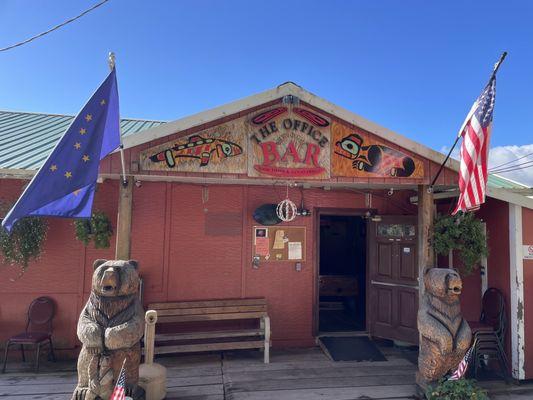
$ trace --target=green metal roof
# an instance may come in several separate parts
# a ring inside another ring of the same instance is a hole
[[[42,164],[73,120],[75,116],[67,115],[58,115],[38,113],[5,111],[0,110],[0,169],[38,169]],[[165,123],[166,122],[132,119],[121,119],[121,132],[123,137],[128,136]]]
[[[488,185],[492,187],[508,189],[525,189],[529,188],[528,186],[512,180],[506,178],[499,175],[490,174],[488,180]]]

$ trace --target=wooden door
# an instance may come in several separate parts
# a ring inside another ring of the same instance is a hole
[[[417,232],[417,220],[415,216],[384,217],[378,222],[371,222],[369,232],[369,257],[368,261],[369,271],[369,309],[368,321],[370,334],[374,336],[417,344],[418,340],[417,320],[418,304]]]

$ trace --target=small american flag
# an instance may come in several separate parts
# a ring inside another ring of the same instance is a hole
[[[125,366],[126,359],[124,359],[120,372],[119,376],[112,394],[111,395],[110,400],[125,400],[125,387],[126,383],[124,366]]]
[[[449,380],[458,380],[464,377],[465,374],[468,368],[469,363],[471,360],[474,349],[475,343],[474,343],[466,353],[465,355],[459,364],[457,368],[453,373],[448,379]]]
[[[460,161],[459,184],[460,194],[457,205],[452,214],[453,216],[459,211],[470,211],[478,209],[485,201],[487,178],[489,141],[491,132],[495,100],[496,80],[494,73],[489,82],[481,94],[472,107],[458,135],[464,137],[460,151],[461,163]]]

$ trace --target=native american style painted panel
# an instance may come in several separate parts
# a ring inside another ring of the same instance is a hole
[[[324,179],[330,177],[330,122],[326,117],[306,108],[285,106],[277,106],[268,110],[255,113],[248,117],[248,135],[249,147],[248,176],[255,177],[313,179]]]
[[[421,160],[396,149],[392,148],[360,131],[352,129],[335,121],[332,125],[332,174],[336,176],[370,178],[374,177],[389,178],[424,178],[424,166]]]
[[[144,170],[213,173],[246,173],[246,158],[245,151],[246,145],[245,126],[244,117],[234,121],[223,124],[180,139],[157,146],[144,151],[140,153],[141,168]]]

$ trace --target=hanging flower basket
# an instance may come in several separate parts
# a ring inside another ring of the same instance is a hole
[[[82,242],[86,247],[92,240],[94,243],[94,248],[110,248],[110,239],[113,233],[112,225],[111,222],[105,213],[100,211],[95,211],[92,215],[90,219],[79,219],[74,222],[76,231],[76,238]]]
[[[487,239],[482,224],[481,220],[476,218],[474,213],[459,213],[454,216],[444,215],[437,216],[434,226],[432,241],[436,253],[440,255],[448,255],[450,251],[456,250],[458,253],[463,265],[462,269],[465,275],[470,275],[479,265],[483,257],[488,255]]]
[[[7,264],[19,266],[21,271],[19,277],[25,273],[31,260],[37,260],[41,255],[48,227],[45,219],[38,217],[29,217],[18,220],[9,234],[5,229],[0,227],[0,247],[4,262]],[[7,210],[9,207],[2,206],[1,208]]]

